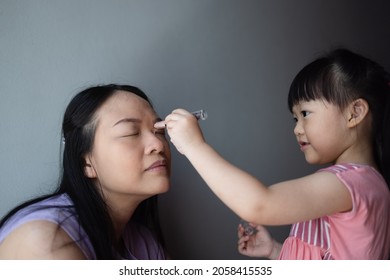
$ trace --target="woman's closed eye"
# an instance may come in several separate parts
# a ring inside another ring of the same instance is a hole
[[[155,129],[154,132],[154,134],[157,134],[165,136],[166,134],[166,133],[165,129]]]
[[[123,132],[122,137],[136,137],[140,135],[141,135],[141,131],[130,131],[128,132],[124,133]],[[155,135],[161,135],[165,137],[166,134],[165,129],[156,129],[151,132]]]
[[[124,134],[122,137],[134,137],[139,135],[141,133],[139,131],[135,131],[133,132],[129,132]]]

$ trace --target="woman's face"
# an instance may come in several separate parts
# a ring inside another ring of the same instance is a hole
[[[85,173],[89,177],[95,179],[105,198],[119,202],[118,199],[134,199],[141,201],[156,194],[166,192],[169,188],[170,167],[171,159],[169,145],[165,137],[165,130],[154,129],[154,122],[160,120],[147,101],[136,95],[125,91],[118,91],[106,101],[96,113],[96,129],[92,152],[85,157],[86,161]]]

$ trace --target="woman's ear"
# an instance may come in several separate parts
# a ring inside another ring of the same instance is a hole
[[[352,128],[356,126],[362,122],[365,119],[369,112],[369,106],[366,100],[360,98],[351,102],[348,108],[347,115],[348,113],[348,127]]]
[[[92,161],[90,157],[91,156],[85,156],[85,160],[84,171],[85,176],[92,179],[97,177],[97,173],[93,166]]]

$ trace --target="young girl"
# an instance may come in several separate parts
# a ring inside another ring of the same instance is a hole
[[[293,224],[290,234],[282,246],[273,240],[263,226],[257,226],[257,233],[251,236],[245,235],[242,226],[239,226],[239,251],[245,255],[284,259],[387,259],[390,252],[390,194],[388,186],[390,182],[390,161],[389,146],[390,140],[389,103],[390,95],[389,76],[382,67],[372,61],[345,49],[338,49],[316,60],[302,69],[292,83],[288,98],[288,104],[296,123],[294,130],[298,144],[309,164],[332,164],[315,173],[301,178],[278,183],[268,187],[252,176],[229,163],[206,143],[194,117],[186,110],[176,109],[161,122],[154,126],[159,128],[165,125],[172,142],[181,154],[186,156],[214,193],[230,208],[242,218],[253,224],[270,225],[280,225]]]
[[[159,119],[146,95],[139,89],[133,86],[112,84],[88,88],[78,94],[72,99],[65,112],[62,129],[64,138],[63,165],[63,173],[59,187],[54,193],[23,204],[11,211],[0,223],[0,259],[166,259],[158,219],[156,194],[168,191],[170,182],[170,150],[164,134],[164,129],[155,129],[154,125]]]

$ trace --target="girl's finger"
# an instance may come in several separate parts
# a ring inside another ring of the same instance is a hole
[[[166,122],[164,121],[158,121],[160,122],[156,122],[154,125],[154,128],[159,129],[164,128],[166,126]]]

